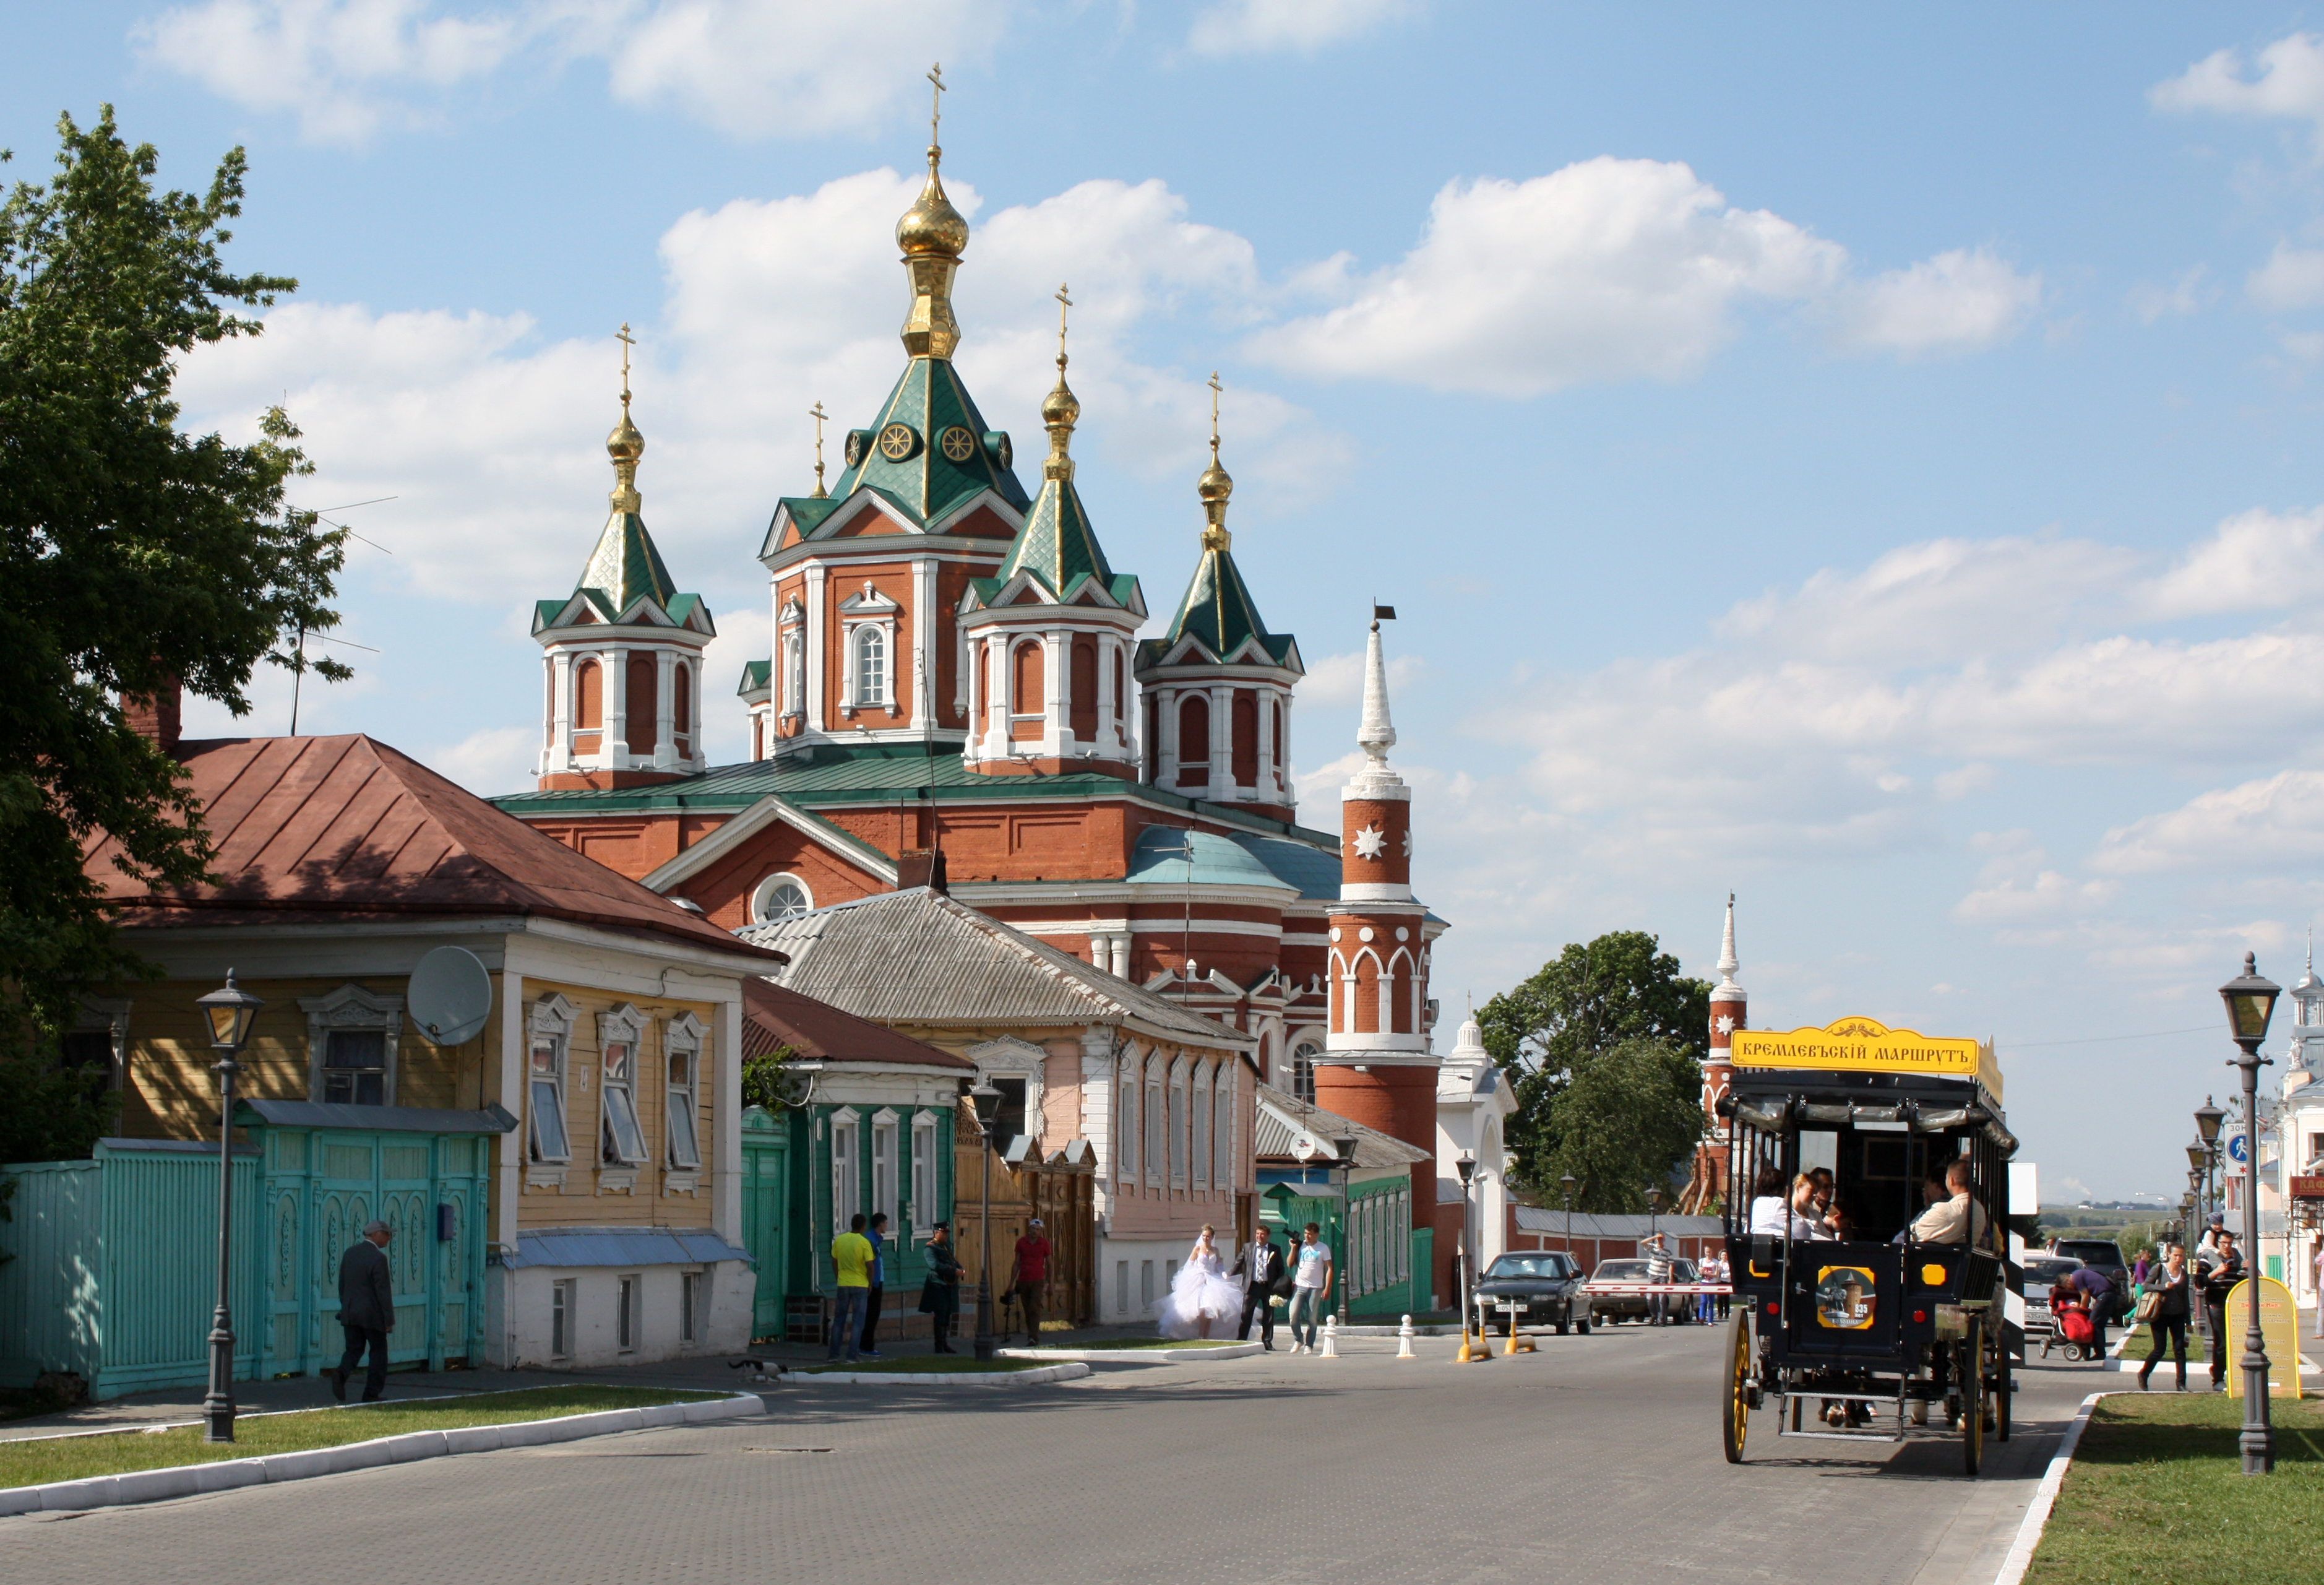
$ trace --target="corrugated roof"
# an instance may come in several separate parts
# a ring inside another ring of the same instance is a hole
[[[1406,1166],[1433,1159],[1432,1153],[1305,1101],[1289,1093],[1262,1083],[1257,1087],[1258,1117],[1253,1138],[1255,1157],[1262,1161],[1298,1161],[1292,1145],[1302,1132],[1329,1146],[1330,1140],[1351,1134],[1358,1141],[1354,1165],[1360,1169]]]
[[[791,962],[777,978],[784,987],[858,1015],[883,1023],[959,1024],[1036,1023],[1135,1024],[1170,1037],[1213,1047],[1250,1050],[1256,1041],[998,922],[947,896],[924,887],[876,894],[736,932],[744,939],[785,953]]]
[[[157,891],[114,866],[118,845],[107,837],[90,848],[83,869],[129,926],[281,921],[283,916],[345,920],[436,915],[510,915],[560,918],[757,958],[748,944],[497,809],[390,746],[361,735],[187,742],[177,751],[204,813],[215,850],[213,884]]]
[[[1715,1237],[1723,1235],[1724,1222],[1717,1217],[1664,1215],[1593,1214],[1577,1211],[1572,1215],[1572,1235],[1576,1238],[1637,1239],[1656,1229],[1675,1237]],[[1514,1208],[1517,1227],[1524,1231],[1563,1236],[1566,1230],[1566,1214],[1563,1210],[1519,1205]]]
[[[706,1264],[725,1260],[751,1261],[750,1252],[727,1241],[710,1228],[616,1228],[520,1230],[515,1251],[503,1256],[504,1266],[615,1267]]]
[[[755,976],[744,980],[742,1053],[746,1059],[766,1054],[785,1044],[804,1057],[825,1061],[870,1062],[945,1068],[973,1072],[973,1064],[961,1057],[768,980]]]
[[[237,1122],[256,1121],[273,1126],[439,1134],[494,1134],[513,1131],[518,1119],[496,1104],[476,1110],[248,1098],[236,1101]]]

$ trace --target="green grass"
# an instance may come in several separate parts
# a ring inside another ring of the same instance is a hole
[[[949,1374],[1010,1372],[1041,1368],[1044,1362],[1034,1360],[998,1358],[982,1362],[971,1357],[950,1358],[922,1356],[909,1358],[829,1364],[807,1368],[801,1374],[812,1376],[833,1372],[850,1374]]]
[[[237,1420],[234,1444],[205,1444],[200,1427],[0,1441],[0,1488],[343,1445],[406,1432],[540,1420],[593,1412],[721,1397],[722,1394],[614,1386],[572,1386],[521,1389],[422,1401],[259,1416]]]
[[[2237,1442],[2243,1404],[2224,1395],[2138,1395],[2104,1398],[2093,1413],[2026,1578],[2029,1585],[2153,1580],[2175,1585],[2275,1585],[2316,1578],[2315,1516],[2324,1506],[2324,1403],[2272,1400],[2277,1462],[2269,1477],[2242,1476]]]

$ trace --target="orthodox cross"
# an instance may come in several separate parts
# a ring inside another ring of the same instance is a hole
[[[1207,384],[1212,394],[1212,431],[1210,443],[1214,464],[1217,460],[1220,441],[1219,426],[1221,383],[1216,370],[1213,372]]]
[[[932,85],[931,145],[932,151],[939,144],[938,131],[940,121],[940,97],[945,87],[941,79],[941,65],[938,61],[927,75]]]
[[[632,399],[632,394],[629,388],[630,363],[630,348],[635,344],[628,323],[624,321],[615,338],[622,344],[622,398],[626,413]]]
[[[1067,283],[1061,283],[1060,288],[1055,298],[1060,303],[1058,366],[1061,371],[1066,366],[1065,345],[1067,311],[1072,305]]]
[[[819,400],[807,414],[815,421],[816,428],[815,450],[815,469],[816,480],[814,498],[825,498],[827,495],[824,483],[825,467],[823,457],[823,424],[827,416]]]

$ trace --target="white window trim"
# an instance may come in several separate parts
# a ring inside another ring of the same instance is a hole
[[[1218,1082],[1213,1087],[1213,1187],[1231,1191],[1235,1189],[1239,1157],[1234,1145],[1239,1116],[1237,1072],[1231,1064],[1222,1066]]]
[[[309,1064],[309,1098],[319,1101],[326,1098],[326,1062],[329,1033],[335,1030],[378,1030],[384,1033],[383,1105],[394,1106],[398,1076],[397,1052],[405,999],[400,996],[375,994],[350,982],[322,996],[299,998],[299,1006],[307,1015]]]
[[[835,1108],[827,1117],[830,1154],[832,1230],[835,1237],[849,1230],[851,1217],[863,1209],[857,1200],[861,1174],[858,1155],[863,1145],[861,1127],[862,1113],[854,1108]]]
[[[911,1161],[911,1199],[908,1207],[911,1238],[924,1241],[933,1230],[933,1223],[939,1219],[940,1190],[938,1151],[940,1141],[935,1113],[923,1109],[914,1114],[909,1129]]]
[[[766,906],[769,894],[779,885],[787,883],[797,886],[806,902],[806,910],[811,912],[815,907],[813,892],[804,878],[792,872],[784,871],[768,875],[753,887],[750,903],[751,918],[754,923],[776,922],[767,913]]]
[[[1023,1080],[1026,1089],[1026,1125],[1028,1134],[1038,1140],[1042,1136],[1047,1054],[1046,1049],[1012,1036],[1003,1036],[973,1046],[963,1053],[977,1069],[979,1083],[991,1077]],[[1008,1141],[1000,1141],[1000,1146],[1005,1148]]]
[[[524,1071],[526,1074],[527,1157],[533,1169],[560,1168],[570,1161],[571,1116],[568,1077],[570,1035],[579,1010],[561,994],[554,993],[535,1002],[528,1018]],[[533,1103],[532,1046],[542,1038],[555,1043],[554,1068],[548,1080],[554,1088],[560,1122],[560,1153],[553,1155],[544,1151],[537,1162],[530,1160],[539,1120]]]
[[[1139,1102],[1142,1091],[1139,1077],[1143,1058],[1134,1052],[1123,1058],[1116,1077],[1119,1117],[1116,1124],[1117,1180],[1134,1184],[1139,1182],[1142,1164],[1142,1120]]]
[[[1194,1069],[1188,1103],[1190,1138],[1188,1152],[1190,1186],[1199,1189],[1209,1189],[1212,1178],[1212,1164],[1215,1157],[1213,1132],[1213,1115],[1212,1107],[1210,1066],[1203,1063]]]
[[[867,580],[861,591],[839,605],[841,630],[841,714],[851,717],[862,709],[884,709],[891,715],[897,712],[894,681],[899,666],[898,622],[902,607]],[[859,700],[856,652],[859,630],[866,626],[881,629],[885,666],[881,698]]]
[[[702,1148],[702,1123],[699,1106],[705,1029],[697,1016],[690,1010],[664,1024],[660,1064],[664,1083],[664,1160],[671,1173],[691,1177],[704,1169],[706,1154]],[[681,1115],[687,1119],[694,1147],[692,1163],[682,1163],[674,1159],[678,1134],[673,1123]],[[681,1052],[688,1056],[688,1084],[682,1088],[668,1083],[669,1060]]]
[[[614,1173],[630,1173],[653,1158],[642,1116],[637,1105],[638,1075],[645,1061],[642,1036],[649,1020],[633,1004],[626,1003],[597,1017],[599,1043],[599,1166]],[[615,1124],[615,1093],[623,1095],[636,1135],[636,1155],[622,1154]],[[631,1047],[627,1079],[614,1080],[605,1054],[608,1046],[620,1042]]]
[[[872,1203],[866,1214],[885,1213],[889,1219],[890,1237],[901,1224],[902,1163],[899,1149],[903,1142],[899,1113],[885,1107],[871,1116],[868,1160],[872,1181]],[[885,1135],[887,1179],[882,1182],[880,1148]]]
[[[1189,1126],[1188,1090],[1188,1061],[1182,1053],[1172,1064],[1169,1071],[1167,1100],[1173,1102],[1165,1117],[1169,1136],[1169,1182],[1173,1188],[1185,1188],[1188,1182]]]

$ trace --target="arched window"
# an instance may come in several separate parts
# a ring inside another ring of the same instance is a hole
[[[1380,1033],[1380,964],[1370,951],[1364,951],[1356,959],[1353,1001],[1348,1026],[1353,1033]]]
[[[1206,695],[1193,692],[1183,699],[1178,710],[1178,737],[1179,782],[1181,785],[1202,785],[1209,781],[1210,707]]]
[[[1322,1049],[1312,1041],[1302,1041],[1291,1053],[1290,1086],[1294,1094],[1302,1101],[1314,1104],[1315,1097],[1315,1061]]]
[[[784,645],[785,663],[783,689],[783,712],[792,716],[803,715],[805,692],[804,637],[799,631],[794,630],[786,635]]]
[[[1231,712],[1231,762],[1232,779],[1237,785],[1255,788],[1258,783],[1259,742],[1259,722],[1257,700],[1251,691],[1238,689],[1233,692]]]
[[[650,756],[657,747],[659,705],[656,660],[651,653],[631,652],[625,669],[625,734],[627,746],[632,755]]]
[[[1272,737],[1273,785],[1278,791],[1286,785],[1286,764],[1287,759],[1282,702],[1279,698],[1272,703]]]
[[[1119,1115],[1115,1124],[1114,1135],[1117,1145],[1117,1175],[1123,1181],[1134,1181],[1138,1175],[1139,1135],[1139,1086],[1135,1059],[1123,1063],[1119,1079]]]
[[[1042,736],[1044,722],[1044,657],[1039,641],[1021,643],[1011,651],[1011,737],[1037,738]]]
[[[1219,1082],[1213,1095],[1214,1110],[1213,1183],[1215,1188],[1231,1191],[1235,1185],[1236,1155],[1234,1146],[1236,1117],[1236,1073],[1231,1065],[1222,1065]]]
[[[601,665],[594,659],[584,659],[574,669],[574,727],[576,731],[595,732],[601,729],[603,719],[603,674]]]
[[[1207,1188],[1212,1157],[1211,1142],[1211,1101],[1208,1068],[1197,1068],[1193,1089],[1190,1111],[1193,1132],[1190,1157],[1192,1188]]]
[[[673,738],[680,756],[689,755],[691,751],[692,702],[691,665],[682,658],[674,666],[672,731]]]
[[[854,702],[858,707],[882,705],[888,701],[888,681],[889,675],[886,631],[881,626],[868,623],[856,627],[853,637]]]
[[[809,889],[798,876],[786,873],[778,873],[763,879],[754,891],[751,901],[751,913],[753,923],[772,923],[794,918],[811,911],[814,905]]]
[[[1071,644],[1069,726],[1080,745],[1094,744],[1098,735],[1099,700],[1099,666],[1095,642],[1088,637],[1075,637]]]
[[[970,653],[970,662],[974,676],[974,714],[972,723],[972,730],[981,733],[989,728],[991,704],[991,672],[987,646],[979,644],[973,646]]]
[[[1125,663],[1121,650],[1117,646],[1112,656],[1112,672],[1111,702],[1111,716],[1116,722],[1126,718]]]
[[[1385,990],[1389,998],[1390,1032],[1399,1033],[1413,1033],[1417,1026],[1413,993],[1417,987],[1417,978],[1413,974],[1411,960],[1406,953],[1398,950],[1390,965],[1389,982]]]

